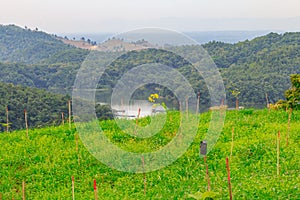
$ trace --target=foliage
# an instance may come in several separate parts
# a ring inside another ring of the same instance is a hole
[[[102,164],[90,154],[79,139],[79,152],[77,154],[75,138],[76,131],[74,126],[70,131],[68,125],[56,127],[52,126],[40,129],[31,129],[27,139],[25,130],[0,134],[0,191],[3,195],[3,199],[21,199],[22,180],[26,181],[26,198],[31,199],[72,199],[72,187],[71,176],[75,176],[75,199],[93,199],[93,179],[97,179],[99,199],[192,199],[191,194],[207,194],[206,170],[203,158],[199,158],[199,144],[208,130],[211,112],[201,114],[198,133],[194,141],[186,153],[172,164],[160,170],[146,174],[147,184],[146,197],[144,193],[143,174],[135,174],[116,171]],[[225,125],[217,143],[213,149],[207,156],[207,161],[211,183],[211,190],[217,193],[214,199],[229,199],[228,194],[227,175],[225,161],[225,157],[230,155],[232,127],[235,131],[234,148],[230,161],[231,179],[234,199],[298,199],[300,194],[299,187],[300,140],[299,136],[300,124],[300,111],[293,112],[291,120],[291,127],[288,148],[281,141],[280,153],[280,176],[276,176],[276,151],[277,131],[281,130],[281,140],[285,138],[288,114],[283,111],[254,110],[250,113],[245,113],[234,111],[227,112]],[[174,133],[178,128],[179,116],[178,112],[170,112],[166,126],[161,133],[156,135],[151,139],[143,139],[132,137],[121,132],[115,121],[102,121],[101,126],[108,138],[115,144],[123,148],[134,152],[151,151],[167,144],[174,137]],[[78,165],[78,156],[81,160]],[[141,123],[146,118],[141,118]]]
[[[292,76],[291,74],[291,79],[292,87],[288,90],[285,91],[285,94],[286,100],[280,100],[273,106],[272,104],[272,107],[279,109],[288,109],[299,110],[300,108],[300,74],[293,74]]]
[[[33,63],[40,63],[42,60],[47,59],[58,52],[67,50],[74,49],[74,47],[69,46],[58,40],[54,36],[37,30],[23,29],[19,27],[14,25],[10,25],[6,26],[4,25],[0,25],[0,60],[3,62]]]
[[[24,111],[25,110],[27,111],[28,119],[28,123],[29,127],[38,127],[52,125],[54,124],[57,125],[61,123],[61,113],[64,112],[66,117],[68,112],[67,104],[70,97],[61,95],[55,95],[45,91],[31,88],[27,88],[19,85],[6,84],[0,83],[0,123],[6,125],[6,107],[8,107],[9,113],[10,130],[21,129],[25,128]],[[4,131],[6,127],[0,126],[0,131]]]
[[[265,94],[268,93],[269,103],[274,103],[284,98],[284,91],[291,87],[288,77],[291,74],[300,74],[300,56],[300,33],[286,33],[282,34],[270,33],[268,35],[256,38],[250,41],[245,41],[234,44],[228,44],[220,42],[211,42],[203,45],[220,70],[226,88],[227,99],[226,103],[230,106],[234,106],[236,98],[231,92],[232,86],[240,91],[239,100],[240,105],[247,107],[265,107],[266,103]],[[57,93],[66,94],[70,94],[77,72],[89,51],[81,49],[77,49],[64,44],[53,36],[39,31],[34,31],[22,29],[12,25],[10,26],[0,26],[0,48],[1,52],[0,57],[0,81],[8,83],[21,84],[25,86],[41,88]],[[173,53],[161,50],[149,49],[140,51],[133,51],[125,53],[108,66],[99,83],[99,88],[103,88],[110,91],[123,74],[134,67],[148,63],[159,63],[176,68],[179,72],[183,74],[192,85],[196,93],[201,91],[201,108],[210,106],[210,98],[205,82],[194,68],[184,59]],[[148,98],[149,92],[158,93],[154,89],[158,87],[154,84],[141,88],[136,93],[138,99],[143,99]],[[185,46],[173,47],[169,49],[178,52],[190,51],[193,57],[199,55],[199,46],[195,45],[193,46]],[[169,102],[177,101],[172,92],[165,88],[160,88],[159,95],[163,97],[163,101],[170,107]],[[109,101],[109,92],[104,95],[97,95],[103,97],[103,101]]]

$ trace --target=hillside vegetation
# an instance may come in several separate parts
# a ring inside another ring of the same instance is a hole
[[[199,158],[199,144],[206,134],[209,124],[210,113],[203,113],[201,118],[197,136],[187,152],[174,163],[158,171],[146,173],[146,195],[144,195],[144,175],[120,172],[103,165],[93,157],[79,139],[78,152],[76,145],[76,137],[77,133],[74,127],[70,131],[68,126],[51,127],[30,130],[28,139],[23,131],[0,134],[0,191],[5,199],[21,199],[22,193],[22,181],[26,182],[26,199],[72,199],[72,187],[71,176],[75,177],[75,199],[94,199],[93,180],[97,181],[99,199],[192,199],[191,195],[196,196],[207,191],[206,169],[203,158]],[[289,134],[289,144],[286,146],[287,126],[288,115],[285,111],[249,110],[227,112],[224,128],[215,147],[207,156],[208,169],[211,185],[211,190],[216,195],[214,199],[229,199],[225,158],[229,157],[231,173],[231,180],[234,199],[297,199],[300,195],[300,179],[299,175],[300,151],[299,123],[300,117],[299,111],[294,112],[291,119],[291,128]],[[117,126],[115,121],[101,121],[101,126],[105,133],[116,145],[133,152],[150,151],[161,147],[174,137],[175,124],[179,120],[177,112],[169,114],[166,127],[152,139],[137,139],[122,132]],[[278,176],[277,174],[277,131],[281,131],[280,138],[279,161],[280,167]],[[230,154],[232,143],[232,131],[234,127],[234,137],[232,156]],[[145,119],[140,119],[140,124],[143,124]]]
[[[270,34],[248,41],[241,42],[234,44],[230,44],[219,42],[212,42],[202,45],[208,52],[220,70],[226,89],[228,104],[233,107],[235,103],[235,97],[230,93],[234,90],[240,91],[239,100],[241,105],[248,107],[256,107],[260,108],[265,107],[267,102],[265,97],[267,92],[270,104],[284,98],[284,91],[291,87],[289,80],[290,74],[300,74],[300,62],[299,49],[300,33],[287,33],[283,34],[271,33]],[[0,64],[1,70],[0,81],[8,83],[19,84],[26,86],[41,88],[57,93],[70,94],[78,70],[89,52],[88,50],[79,49],[64,44],[54,36],[38,31],[27,30],[14,26],[1,26],[0,31],[1,35],[0,46],[1,51],[0,56]],[[121,75],[133,67],[143,63],[160,62],[178,68],[180,72],[187,76],[192,83],[195,91],[201,90],[204,103],[208,105],[209,100],[209,96],[205,89],[204,82],[199,81],[198,74],[188,66],[188,63],[163,51],[148,49],[148,50],[125,52],[125,55],[116,60],[109,66],[99,87],[112,87]],[[153,86],[146,86],[147,91],[137,92],[140,94],[139,99],[145,99],[152,91]],[[185,48],[192,49],[194,56],[198,54],[197,46],[192,47],[184,46],[179,47],[172,47],[178,51],[185,51]],[[168,91],[160,94],[166,97],[170,96]]]
[[[54,36],[38,30],[23,29],[17,26],[13,25],[3,26],[5,25],[0,25],[0,60],[3,62],[14,62],[27,63],[31,64],[40,62],[44,60],[61,51],[70,49],[74,49],[74,47],[69,46],[58,40]]]
[[[61,117],[61,113],[64,112],[66,117],[68,116],[68,101],[71,97],[60,95],[56,95],[48,92],[44,90],[40,90],[32,88],[29,88],[18,85],[6,84],[0,83],[0,92],[1,96],[0,101],[0,132],[6,130],[6,108],[8,108],[9,130],[21,129],[25,128],[25,121],[24,110],[27,110],[28,122],[29,127],[43,127],[51,125],[59,125],[62,121]]]

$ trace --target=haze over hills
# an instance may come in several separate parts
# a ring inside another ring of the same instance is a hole
[[[220,71],[227,89],[227,97],[229,105],[234,105],[234,98],[231,94],[231,89],[239,89],[241,93],[240,98],[241,104],[247,106],[264,107],[266,103],[265,94],[268,93],[271,102],[275,102],[283,98],[284,91],[290,87],[289,75],[293,73],[300,73],[300,33],[285,33],[283,34],[272,33],[253,39],[240,42],[234,44],[221,42],[210,42],[203,45],[213,59]],[[0,82],[19,84],[26,86],[45,89],[52,92],[66,94],[70,94],[77,72],[85,58],[89,54],[89,50],[77,48],[68,44],[64,44],[57,36],[38,31],[27,30],[16,26],[0,26],[0,32],[1,36],[0,45],[1,52],[0,59],[1,72],[0,77]],[[134,57],[138,53],[134,51],[127,53],[127,59],[126,61],[121,58],[111,65],[105,72],[104,81],[102,87],[112,87],[118,77],[135,65]],[[172,62],[176,66],[176,59],[168,61],[163,57],[164,53],[156,54],[156,57],[151,58],[151,51],[141,51],[139,54],[140,62],[150,62],[154,60],[164,63],[168,63]],[[194,83],[195,90],[204,89],[198,83]],[[182,73],[188,73],[183,66]],[[181,49],[185,47],[173,47]],[[144,95],[139,98],[145,98]]]
[[[247,40],[251,40],[257,37],[265,35],[273,31],[264,30],[260,31],[239,31],[235,30],[233,31],[212,31],[184,32],[182,33],[190,37],[196,41],[201,44],[204,44],[213,41],[218,41],[228,43],[235,43]],[[65,35],[69,38],[74,38],[78,40],[79,39],[83,37],[88,38],[97,42],[98,44],[103,42],[110,38],[111,38],[116,34],[112,33],[96,33],[92,34],[86,33],[61,33],[61,35]],[[274,31],[279,33],[283,33],[283,31]]]

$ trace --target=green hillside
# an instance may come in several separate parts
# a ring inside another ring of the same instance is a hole
[[[4,62],[25,63],[38,63],[44,60],[61,51],[69,50],[70,49],[74,49],[74,47],[69,46],[58,40],[53,36],[41,31],[36,30],[24,29],[14,25],[0,25],[0,61]]]
[[[203,46],[208,52],[220,70],[226,89],[228,103],[231,108],[235,103],[235,99],[231,92],[233,90],[240,90],[239,102],[242,106],[262,108],[266,106],[266,93],[268,94],[269,102],[274,103],[283,98],[284,91],[290,87],[289,78],[290,74],[300,74],[300,33],[285,33],[283,34],[272,33],[249,41],[240,42],[235,44],[228,44],[220,42],[211,42]],[[27,30],[12,25],[10,26],[0,26],[0,70],[1,68],[0,81],[4,82],[45,89],[52,92],[64,94],[71,94],[71,90],[78,70],[89,52],[88,50],[78,49],[64,44],[51,35],[38,31]],[[140,64],[155,62],[159,62],[177,68],[182,73],[191,81],[195,91],[201,90],[204,105],[209,105],[209,95],[203,81],[199,80],[198,75],[189,67],[187,62],[175,56],[162,51],[156,51],[152,49],[142,51],[134,51],[127,53],[113,62],[107,69],[99,86],[101,88],[111,88],[121,76],[131,68]],[[173,47],[178,51],[192,50],[194,57],[199,51],[197,46]],[[138,98],[143,99],[151,92],[154,86],[146,86],[147,91],[140,91],[136,93]],[[160,95],[172,101],[172,96],[168,91],[164,91]]]
[[[67,118],[68,108],[68,100],[70,100],[70,97],[62,95],[56,95],[48,92],[44,90],[40,90],[33,88],[24,87],[19,85],[7,84],[0,83],[0,92],[1,96],[0,101],[0,132],[6,130],[6,106],[9,112],[8,114],[9,124],[9,130],[13,130],[25,128],[24,111],[26,108],[28,117],[28,123],[29,127],[42,127],[52,125],[59,125],[61,122],[61,113],[64,112]]]
[[[75,199],[94,199],[93,180],[97,181],[99,199],[192,199],[191,195],[197,196],[207,191],[206,169],[203,158],[199,158],[199,144],[206,134],[209,124],[210,113],[203,113],[201,117],[198,133],[192,145],[184,155],[171,165],[158,171],[146,173],[146,195],[144,195],[144,175],[120,172],[103,165],[93,157],[79,140],[78,153],[76,147],[76,131],[74,127],[70,130],[66,127],[57,127],[51,126],[46,128],[30,130],[28,139],[23,131],[0,134],[0,192],[4,199],[22,199],[22,181],[26,182],[26,199],[72,199],[72,187],[71,176],[75,177]],[[287,126],[288,114],[284,111],[250,110],[228,111],[224,128],[215,147],[207,156],[208,169],[211,186],[211,191],[215,193],[215,199],[229,199],[225,158],[229,156],[233,199],[298,199],[300,195],[300,179],[299,175],[300,151],[299,123],[300,117],[300,111],[294,112],[291,118],[291,128],[289,134],[289,142],[286,146]],[[168,117],[167,128],[151,139],[137,139],[122,133],[113,121],[101,121],[101,126],[110,140],[121,147],[135,152],[146,151],[158,148],[164,145],[174,137],[175,123],[178,119],[178,113],[172,113]],[[280,169],[277,176],[277,131],[281,131],[279,155]],[[232,155],[230,158],[232,142],[232,131],[234,127],[234,139]],[[140,119],[141,125],[145,119]]]

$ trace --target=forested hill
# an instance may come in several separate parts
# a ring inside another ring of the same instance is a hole
[[[271,65],[279,67],[289,63],[296,62],[298,65],[300,61],[299,55],[300,55],[300,32],[294,32],[292,33],[285,33],[283,34],[271,33],[265,36],[259,37],[249,41],[248,40],[234,44],[213,41],[208,43],[203,46],[209,53],[218,67],[221,68],[228,68],[232,66],[239,65],[250,64],[252,63],[263,64],[267,67]]]
[[[18,85],[0,83],[0,132],[6,129],[6,107],[8,108],[9,130],[25,128],[24,110],[27,110],[28,119],[28,123],[29,127],[38,127],[50,125],[57,125],[62,122],[61,117],[61,113],[64,112],[66,118],[68,114],[68,100],[70,100],[70,96],[52,94],[44,90],[40,90],[35,88],[29,88]]]
[[[14,25],[0,25],[0,60],[3,62],[17,62],[33,64],[34,63],[38,63],[62,51],[74,49],[76,48],[65,44],[59,40],[53,35],[48,34],[37,29],[36,30],[24,29]]]
[[[239,99],[244,105],[249,106],[261,107],[266,102],[265,95],[267,93],[271,103],[273,103],[280,99],[284,99],[283,92],[290,87],[290,74],[300,74],[300,33],[288,33],[282,34],[270,33],[270,34],[248,41],[240,42],[236,44],[229,44],[218,42],[211,42],[203,46],[209,53],[218,67],[219,67],[226,86],[230,90],[236,88],[241,92]],[[233,98],[229,91],[227,91],[228,96],[233,102]]]

